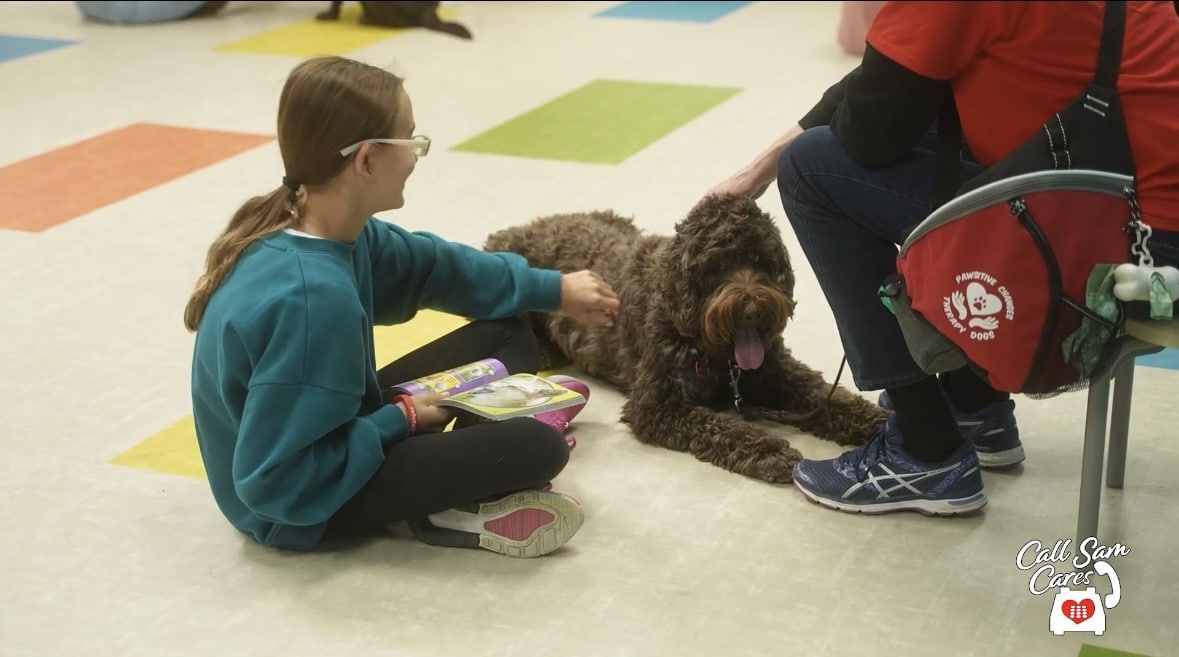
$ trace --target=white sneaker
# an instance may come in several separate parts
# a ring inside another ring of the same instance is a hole
[[[513,493],[496,500],[449,510],[407,523],[415,537],[428,544],[446,547],[481,548],[511,557],[532,558],[549,554],[563,545],[577,533],[584,521],[584,514],[577,500],[567,495],[546,490],[529,490]]]

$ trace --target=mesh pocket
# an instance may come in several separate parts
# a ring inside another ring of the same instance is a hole
[[[1073,382],[1067,384],[1056,392],[1040,395],[1030,395],[1034,397],[1043,397],[1085,389],[1094,377],[1105,365],[1111,344],[1121,334],[1115,328],[1100,322],[1092,321],[1086,318],[1081,327],[1067,338],[1062,346],[1063,361],[1076,370],[1077,375]]]
[[[1088,387],[1092,379],[1105,366],[1113,341],[1121,335],[1124,318],[1122,306],[1112,294],[1112,273],[1115,265],[1098,265],[1091,273],[1088,282],[1084,306],[1066,298],[1062,298],[1061,320],[1077,328],[1062,338],[1058,356],[1059,360],[1058,373],[1054,381],[1041,381],[1037,386],[1040,390],[1027,396],[1042,399],[1068,392],[1078,391]]]

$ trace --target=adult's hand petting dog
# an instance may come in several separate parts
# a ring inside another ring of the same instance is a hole
[[[608,283],[595,272],[588,270],[584,270],[562,275],[561,305],[558,312],[586,326],[597,326],[612,327],[619,308],[618,296]]]
[[[719,184],[708,190],[698,204],[702,204],[711,196],[717,195],[721,196],[732,195],[749,198],[755,200],[762,196],[774,180],[772,176],[768,178],[764,171],[756,169],[752,164]]]
[[[801,125],[795,125],[754,158],[751,162],[727,179],[709,189],[692,210],[694,212],[707,202],[710,197],[733,195],[747,198],[757,201],[776,180],[777,161],[784,149],[798,136],[804,131]]]

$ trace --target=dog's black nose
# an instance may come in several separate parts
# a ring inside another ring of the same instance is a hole
[[[750,302],[744,307],[742,316],[743,322],[748,324],[756,322],[760,316],[760,310],[756,303]]]

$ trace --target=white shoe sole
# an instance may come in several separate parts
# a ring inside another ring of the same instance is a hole
[[[1011,467],[1024,461],[1026,457],[1024,449],[1021,444],[1013,448],[999,452],[990,452],[976,451],[977,456],[980,466],[984,468],[1000,468]]]
[[[530,490],[512,494],[493,502],[480,504],[475,513],[454,510],[432,515],[430,521],[438,527],[478,535],[478,547],[510,557],[521,558],[533,558],[549,554],[562,546],[576,534],[584,522],[584,513],[576,500],[566,495],[550,491]]]
[[[872,504],[860,504],[843,502],[822,497],[800,486],[794,486],[808,499],[826,508],[851,513],[858,513],[866,515],[879,515],[889,513],[907,511],[915,512],[930,516],[957,516],[975,512],[985,507],[988,501],[985,492],[981,491],[975,495],[965,498],[950,500],[938,500],[916,499],[892,502],[883,502]]]

